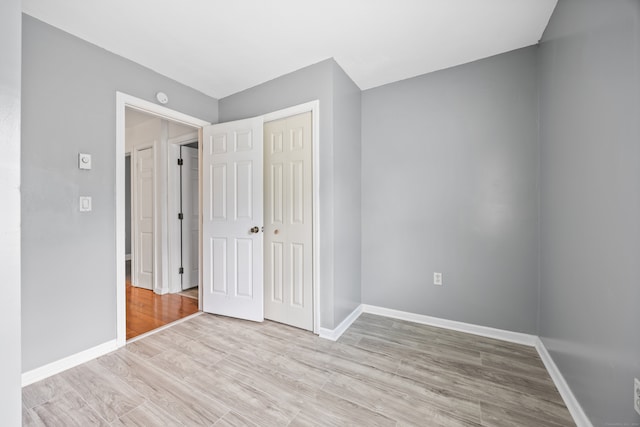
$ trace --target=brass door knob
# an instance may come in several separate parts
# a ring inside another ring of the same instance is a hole
[[[274,230],[274,234],[277,234],[275,235],[279,234],[279,230],[277,229],[276,229]]]

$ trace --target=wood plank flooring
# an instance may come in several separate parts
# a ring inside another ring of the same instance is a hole
[[[361,316],[337,342],[327,341],[307,332],[272,322],[255,323],[203,314],[130,344],[117,351],[24,388],[23,393],[23,422],[25,426],[130,426],[348,426],[575,426],[534,348],[422,325],[365,314]]]
[[[126,339],[130,339],[159,327],[183,318],[198,312],[198,300],[177,294],[171,294],[159,295],[150,290],[134,287],[127,280],[126,289]]]
[[[128,340],[160,327],[198,312],[198,288],[189,291],[190,295],[173,294],[157,295],[153,291],[132,286],[131,277],[132,262],[127,260],[125,265],[126,277],[126,339]]]

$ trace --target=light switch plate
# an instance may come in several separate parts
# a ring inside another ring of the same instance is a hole
[[[79,169],[81,169],[90,170],[92,165],[91,158],[91,154],[79,153],[78,157],[78,161]]]
[[[92,198],[89,196],[80,196],[79,201],[79,206],[80,212],[90,212],[92,209]]]
[[[434,285],[442,286],[442,273],[438,272],[434,272],[433,276],[434,278],[434,282],[433,280]]]

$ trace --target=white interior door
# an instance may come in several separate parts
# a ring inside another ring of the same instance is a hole
[[[265,207],[265,227],[264,231],[265,247],[264,270],[265,292],[265,318],[309,330],[313,330],[312,217],[312,162],[311,113],[309,112],[264,124],[264,153],[265,175],[264,189]]]
[[[134,237],[132,286],[153,290],[154,260],[154,153],[153,145],[139,148],[134,148],[133,153],[134,166],[132,179],[133,185],[132,197],[133,215],[132,230]]]
[[[263,234],[261,230],[263,223],[263,121],[262,117],[204,127],[202,156],[203,196],[203,280],[202,303],[203,311],[257,321],[263,321]]]
[[[182,277],[182,290],[198,286],[198,258],[199,254],[198,247],[199,242],[198,237],[198,225],[199,221],[198,214],[199,210],[198,185],[198,149],[184,146],[181,149],[181,155],[183,162],[181,170],[182,176],[181,182],[182,206],[183,219],[182,224],[182,262],[184,270]]]

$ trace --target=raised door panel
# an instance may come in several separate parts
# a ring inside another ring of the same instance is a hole
[[[235,297],[252,299],[254,295],[253,282],[253,267],[254,261],[253,256],[254,252],[253,247],[253,239],[249,238],[237,238],[235,241],[234,265],[235,277]]]
[[[254,219],[254,215],[252,201],[254,192],[253,183],[253,161],[240,161],[234,163],[234,179],[233,194],[236,220],[250,220]]]
[[[228,294],[227,255],[227,238],[209,238],[209,255],[208,259],[209,265],[209,269],[212,273],[209,277],[207,292],[227,296]]]
[[[284,302],[284,280],[283,271],[284,267],[283,250],[283,244],[280,242],[272,242],[271,245],[270,251],[267,251],[269,255],[269,259],[267,260],[270,270],[270,275],[266,282],[271,283],[270,292],[267,293],[273,302],[282,303]]]
[[[227,218],[227,164],[223,163],[214,164],[209,165],[209,180],[205,181],[208,185],[209,191],[208,219],[211,221],[226,222]]]
[[[290,267],[291,271],[290,278],[290,290],[291,294],[290,299],[290,304],[295,307],[300,308],[304,307],[304,296],[305,292],[304,285],[305,276],[304,249],[304,245],[293,243],[290,247]]]

